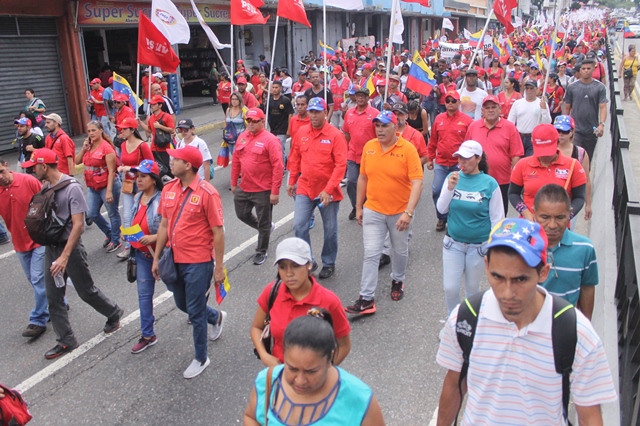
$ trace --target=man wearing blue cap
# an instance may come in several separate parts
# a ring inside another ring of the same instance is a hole
[[[304,240],[311,245],[309,234],[309,222],[316,205],[320,208],[324,230],[324,241],[322,253],[323,266],[318,278],[328,278],[334,274],[338,247],[337,218],[339,203],[343,198],[340,184],[345,174],[347,157],[347,144],[343,133],[329,123],[327,116],[327,105],[322,97],[314,97],[309,100],[307,110],[309,111],[310,125],[301,127],[292,140],[290,157],[287,165],[290,172],[287,193],[292,197],[297,183],[294,211],[294,226],[295,236]],[[312,272],[317,268],[317,263],[313,261]]]
[[[485,267],[491,289],[483,294],[477,311],[473,310],[474,326],[458,317],[464,311],[460,305],[454,309],[441,333],[437,362],[448,370],[443,383],[438,413],[438,425],[452,424],[458,414],[465,387],[469,394],[461,425],[492,424],[504,424],[506,418],[509,424],[563,424],[565,388],[562,375],[556,372],[554,351],[567,348],[565,341],[555,347],[552,338],[552,325],[560,315],[575,315],[575,332],[564,330],[564,334],[576,338],[568,390],[575,405],[579,424],[603,424],[600,404],[616,401],[616,393],[602,343],[587,318],[569,304],[554,314],[558,302],[539,284],[545,281],[551,271],[547,260],[547,236],[539,224],[523,219],[505,219],[493,230],[486,248]],[[461,342],[469,343],[469,337],[472,345],[468,349],[468,363],[464,362]],[[469,311],[474,303],[468,299],[465,303],[464,310]],[[560,333],[554,330],[553,335],[557,337]]]

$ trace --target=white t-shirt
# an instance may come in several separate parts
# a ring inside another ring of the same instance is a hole
[[[540,99],[536,98],[533,102],[528,102],[525,97],[515,101],[508,116],[508,120],[515,124],[520,133],[531,134],[533,130],[539,123],[538,121],[541,114],[542,116],[541,124],[549,124],[552,122],[549,108],[543,109],[540,108]]]
[[[482,102],[484,98],[488,96],[488,93],[484,90],[477,88],[473,91],[468,91],[466,87],[463,89],[458,90],[461,100],[460,111],[471,117],[473,120],[481,118],[481,114]]]
[[[204,166],[205,162],[211,162],[212,158],[210,151],[205,141],[197,136],[195,136],[193,140],[188,144],[191,146],[197,147],[201,153],[203,158],[203,165],[201,165],[198,171],[198,175],[205,180],[209,180],[209,176],[205,177],[204,172]],[[176,145],[176,149],[184,148],[185,144],[184,139],[176,139],[177,143]]]

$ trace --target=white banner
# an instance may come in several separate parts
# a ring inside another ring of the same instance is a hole
[[[439,42],[440,53],[440,57],[445,58],[452,58],[456,53],[460,53],[460,47],[462,47],[462,50],[475,50],[467,43],[455,43]],[[492,49],[494,45],[486,39],[485,47]],[[482,57],[482,51],[480,51],[478,56]]]
[[[169,0],[152,0],[151,20],[155,25],[171,44],[188,44],[190,40],[190,30],[185,18],[178,10],[176,6]]]

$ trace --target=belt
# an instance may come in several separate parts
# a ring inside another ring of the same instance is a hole
[[[480,245],[484,243],[484,241],[482,242],[477,243],[473,242],[466,242],[458,241],[452,238],[448,232],[448,229],[445,233],[446,236],[450,238],[456,242],[464,244],[467,244]]]
[[[520,133],[521,136],[530,136],[533,134],[529,133]]]

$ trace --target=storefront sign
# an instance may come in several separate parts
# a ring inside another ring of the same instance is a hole
[[[139,13],[143,13],[150,17],[151,10],[151,6],[150,2],[140,3],[131,3],[112,1],[88,0],[80,0],[79,4],[78,21],[78,25],[137,25]],[[196,4],[205,22],[209,24],[230,24],[230,13],[229,6],[206,4]],[[190,3],[176,3],[176,6],[190,24],[199,24]]]

